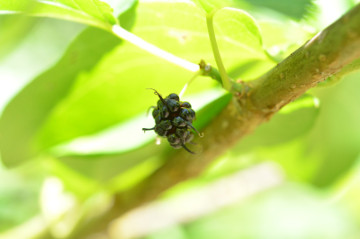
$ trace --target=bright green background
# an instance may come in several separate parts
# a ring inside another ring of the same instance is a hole
[[[111,32],[111,24],[118,24],[147,41],[175,55],[195,63],[203,59],[215,66],[206,27],[205,14],[219,8],[214,18],[216,36],[225,67],[232,78],[248,81],[258,77],[355,4],[355,1],[320,1],[316,4],[309,0],[285,1],[258,0],[208,1],[106,1],[109,5],[97,0],[50,1],[46,3],[24,0],[0,0],[0,14],[21,11],[26,15],[4,14],[0,16],[0,113],[0,151],[1,155],[0,178],[0,235],[46,210],[40,198],[46,179],[53,177],[60,179],[67,191],[79,200],[76,210],[82,210],[91,197],[100,193],[112,194],[131,187],[162,165],[163,154],[173,149],[164,142],[159,146],[154,144],[154,133],[142,133],[141,128],[153,126],[152,118],[146,116],[147,109],[156,102],[156,97],[147,88],[154,88],[164,95],[174,92],[178,93],[194,74],[150,54],[120,39]],[[359,172],[360,119],[359,73],[352,73],[336,85],[313,89],[296,101],[291,103],[217,161],[203,176],[173,188],[166,198],[175,198],[187,191],[203,187],[226,176],[265,161],[271,161],[279,165],[286,175],[286,182],[282,185],[208,215],[157,232],[146,238],[247,238],[251,239],[276,238],[358,238],[360,224],[358,200],[360,192],[356,186]],[[190,101],[198,113],[195,126],[201,129],[229,102],[230,96],[225,94],[216,81],[200,76],[187,90],[183,100]],[[341,194],[336,203],[323,207],[324,202]]]

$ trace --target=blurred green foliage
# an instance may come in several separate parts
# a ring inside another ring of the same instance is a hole
[[[67,191],[76,196],[79,202],[86,202],[90,196],[105,192],[111,194],[129,189],[163,164],[163,155],[172,150],[166,143],[159,146],[154,145],[154,135],[144,135],[141,128],[153,123],[146,115],[148,108],[158,100],[147,88],[154,88],[164,95],[174,92],[178,93],[193,75],[118,38],[111,33],[110,25],[118,22],[126,29],[147,41],[195,64],[202,59],[215,66],[205,24],[205,13],[217,9],[214,20],[216,36],[226,69],[232,78],[249,81],[263,74],[297,48],[315,33],[311,27],[314,21],[320,21],[320,11],[337,11],[309,0],[285,1],[255,0],[213,1],[104,1],[52,1],[30,2],[22,0],[10,1],[0,0],[0,13],[11,13],[22,10],[25,14],[66,19],[77,23],[32,18],[22,15],[0,15],[1,72],[5,73],[0,80],[2,92],[11,88],[6,77],[24,69],[20,85],[26,85],[7,104],[0,118],[0,149],[2,164],[0,168],[0,233],[13,228],[41,213],[44,208],[39,201],[43,181],[48,177],[55,176],[61,179]],[[176,197],[189,190],[195,190],[225,176],[264,161],[276,162],[286,172],[286,180],[290,182],[219,211],[161,231],[147,237],[152,239],[169,238],[247,238],[251,239],[270,238],[325,238],[357,238],[360,223],[359,192],[356,185],[360,171],[356,163],[359,159],[360,146],[360,97],[357,93],[359,73],[353,73],[335,86],[313,89],[299,99],[286,106],[276,115],[215,162],[202,176],[171,189],[165,197]],[[231,101],[231,96],[222,91],[218,83],[206,77],[199,77],[189,88],[183,98],[190,101],[198,112],[195,126],[202,129]],[[327,198],[341,194],[340,199],[329,206],[323,205]],[[15,60],[21,69],[7,67]],[[93,26],[83,30],[79,23]],[[347,7],[353,6],[356,1],[347,1]],[[225,8],[230,6],[244,9]],[[250,12],[255,18],[242,10]]]
[[[258,195],[248,200],[240,202],[217,212],[209,214],[208,216],[180,226],[176,226],[165,229],[145,238],[148,239],[161,239],[165,238],[186,239],[211,239],[226,238],[231,239],[242,238],[261,239],[266,238],[271,239],[282,238],[301,239],[324,238],[328,239],[349,238],[356,232],[356,225],[354,224],[352,216],[340,207],[324,205],[326,198],[315,190],[294,184],[289,184]]]

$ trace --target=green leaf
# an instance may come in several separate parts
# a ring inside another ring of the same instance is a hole
[[[303,44],[307,40],[313,37],[314,33],[307,30],[300,24],[294,22],[287,19],[281,18],[283,19],[266,19],[259,21],[259,24],[263,38],[264,47],[278,62],[282,61],[286,57],[293,52]]]
[[[39,195],[43,181],[43,168],[38,165],[25,165],[15,171],[6,171],[0,163],[0,238],[2,238],[2,232],[6,232],[7,230],[12,229],[37,215],[40,208],[38,203]]]
[[[243,201],[209,214],[204,217],[185,224],[182,228],[185,230],[186,238],[197,239],[211,239],[224,238],[228,239],[249,238],[253,239],[276,238],[310,239],[315,238],[324,238],[329,239],[346,238],[350,235],[354,235],[357,231],[357,227],[354,221],[345,208],[335,204],[329,204],[325,207],[323,206],[328,198],[311,189],[301,185],[292,184],[294,185],[285,184],[274,189],[268,190]],[[158,237],[150,237],[155,239]]]
[[[249,14],[241,10],[233,8],[223,8],[218,10],[214,16],[216,38],[219,46],[221,56],[222,56],[225,67],[229,69],[230,76],[236,79],[237,78],[253,79],[259,76],[275,65],[274,64],[273,60],[268,57],[263,47],[262,38],[258,24],[255,21]],[[235,58],[229,59],[227,58],[228,54],[230,57],[230,51],[234,51],[232,55]]]
[[[278,12],[287,16],[295,19],[296,20],[300,20],[305,17],[309,14],[311,14],[315,7],[315,5],[313,0],[293,0],[289,1],[269,0],[235,0],[239,3],[237,4],[246,3],[253,6],[253,8],[258,8],[260,7],[270,9],[274,11]]]
[[[0,15],[0,36],[1,34],[0,43],[0,61],[4,57],[10,53],[22,42],[25,37],[31,33],[33,29],[36,22],[35,19],[29,19],[29,17],[22,16],[4,15]]]
[[[26,16],[12,15],[7,15],[5,19],[7,24],[1,25],[0,27],[11,28],[12,30],[7,30],[2,28],[4,34],[9,33],[10,35],[2,37],[4,45],[1,45],[0,52],[2,49],[5,57],[1,59],[0,68],[0,73],[2,80],[0,80],[0,112],[2,112],[8,102],[25,86],[33,79],[42,72],[51,67],[61,58],[68,46],[74,39],[84,28],[81,24],[67,22],[57,19],[43,19]],[[24,25],[29,26],[28,23],[31,23],[30,32],[25,31],[24,34],[20,32]],[[16,37],[10,33],[20,34],[13,40],[11,36]],[[4,19],[5,15],[1,15],[0,19]]]
[[[0,146],[2,159],[7,166],[14,166],[36,155],[44,147],[34,143],[34,138],[48,116],[59,102],[65,96],[70,92],[76,78],[80,73],[84,73],[92,69],[98,62],[105,55],[121,42],[118,38],[108,33],[98,29],[93,28],[89,28],[82,33],[70,46],[58,63],[50,69],[39,76],[12,100],[6,108],[0,121]],[[133,20],[130,14],[126,20],[124,17],[124,22]]]
[[[235,47],[240,47],[254,54],[259,57],[264,57],[264,54],[262,46],[262,39],[260,31],[258,26],[254,19],[250,15],[243,11],[235,8],[222,8],[215,13],[214,20],[217,26],[216,32],[217,38],[227,38],[228,42],[234,41]]]
[[[223,8],[218,10],[214,16],[214,21],[216,37],[224,63],[227,68],[231,68],[238,67],[249,62],[253,64],[260,63],[267,64],[267,68],[271,68],[274,63],[267,56],[263,48],[262,38],[258,24],[255,21],[249,14],[241,10],[233,8]],[[227,59],[228,51],[233,50],[233,57],[237,57],[234,59]],[[238,76],[243,76],[240,72]],[[252,77],[256,77],[258,75],[252,75]],[[257,74],[261,74],[263,70],[262,71]]]
[[[300,20],[307,17],[315,12],[316,7],[313,0],[294,0],[290,1],[270,0],[192,0],[207,13],[218,10],[225,7],[234,7],[248,10],[254,12],[260,12],[264,9],[270,9],[275,12],[280,13],[288,17],[292,18],[296,20]],[[269,12],[265,12],[265,15],[270,16]]]
[[[205,12],[209,13],[213,11],[215,11],[224,7],[228,7],[233,5],[233,1],[231,0],[193,0],[196,4],[200,6]]]
[[[204,107],[199,111],[196,114],[196,121],[194,121],[194,126],[199,130],[203,128],[208,124],[209,124],[214,117],[215,117],[225,108],[232,98],[232,94],[228,93],[211,102]]]
[[[231,153],[214,162],[208,170],[203,176],[203,181],[207,182],[229,174],[245,168],[257,162],[262,159],[270,160],[271,159],[280,163],[286,169],[289,174],[296,172],[291,178],[304,180],[313,172],[305,168],[313,169],[317,164],[305,165],[302,161],[302,166],[303,170],[298,170],[299,164],[295,168],[289,159],[289,154],[296,153],[302,148],[292,142],[297,142],[310,132],[317,120],[319,113],[318,100],[310,95],[305,95],[296,101],[286,106],[270,119],[270,121],[259,126],[254,132],[243,139],[232,149]],[[284,152],[278,152],[282,150]]]
[[[329,77],[322,82],[319,83],[318,86],[332,86],[340,82],[346,75],[359,71],[360,67],[360,58],[355,60],[349,64],[345,66],[337,73]]]
[[[269,122],[265,123],[257,128],[253,133],[241,141],[236,148],[235,152],[245,152],[253,150],[259,147],[267,147],[291,141],[292,140],[310,131],[316,121],[319,111],[318,99],[317,99],[310,95],[305,95],[286,106],[271,118]]]
[[[359,120],[360,116],[359,105],[360,98],[358,92],[360,85],[358,80],[360,73],[350,75],[347,79],[336,85],[336,87],[319,88],[313,90],[320,99],[322,103],[321,114],[319,115],[317,127],[313,130],[306,143],[306,149],[304,153],[305,157],[310,156],[318,158],[318,166],[312,176],[311,180],[315,185],[322,186],[327,186],[339,179],[343,175],[354,165],[359,155],[360,151],[359,147],[360,143],[360,129]]]
[[[104,2],[97,0],[56,0],[41,1],[33,0],[16,0],[12,1],[4,0],[0,0],[0,12],[11,13],[25,13],[33,16],[46,17],[53,17],[82,23],[106,29],[117,23],[116,19],[112,13],[112,9]]]
[[[151,173],[163,163],[161,159],[161,151],[168,145],[164,144],[160,146],[157,146],[154,141],[142,147],[131,150],[126,152],[114,154],[82,155],[71,155],[59,158],[59,160],[54,161],[52,169],[55,174],[63,180],[68,189],[81,196],[86,196],[100,189],[106,189],[112,192],[123,190],[130,187],[147,175]]]
[[[261,159],[273,160],[279,163],[284,169],[292,180],[306,181],[315,185],[324,187],[329,186],[341,179],[352,167],[356,161],[359,155],[360,133],[359,120],[360,116],[358,103],[360,100],[357,90],[360,86],[358,79],[359,74],[355,74],[334,87],[312,89],[312,93],[321,100],[321,107],[315,123],[310,131],[294,141],[287,142],[276,147],[258,148],[255,155]]]
[[[81,34],[77,39],[69,48],[61,60],[52,68],[38,77],[19,94],[15,97],[5,109],[0,122],[0,133],[1,131],[0,143],[2,158],[5,164],[9,166],[15,165],[26,159],[34,156],[37,151],[32,142],[34,136],[52,109],[69,91],[77,74],[82,71],[86,71],[92,68],[103,55],[119,43],[119,39],[111,35],[100,30],[88,29]]]
[[[124,13],[129,9],[135,8],[137,3],[138,3],[138,0],[103,0],[103,2],[105,2],[110,5],[111,8],[113,9],[114,13],[115,16],[119,16],[119,15]],[[120,20],[120,24],[122,22],[121,18]]]
[[[156,97],[144,88],[154,88],[164,95],[174,92],[179,92],[191,77],[192,73],[187,72],[137,48],[128,43],[124,43],[100,62],[92,71],[79,75],[71,92],[56,108],[49,117],[39,136],[39,143],[45,147],[48,147],[65,142],[77,137],[94,133],[125,121],[146,110],[156,103]],[[151,43],[159,46],[163,49],[192,62],[199,62],[200,58],[210,63],[214,63],[203,14],[191,1],[172,2],[156,1],[143,1],[137,7],[138,16],[132,32]],[[230,9],[219,10],[219,16],[215,18],[215,23],[222,56],[227,67],[233,67],[251,59],[257,62],[263,62],[268,66],[256,71],[256,66],[251,74],[247,72],[248,76],[255,77],[273,65],[268,59],[262,50],[259,32],[252,18],[245,13]],[[213,87],[216,83],[200,76],[189,88],[189,93],[199,92]],[[231,22],[232,16],[236,18],[235,24]],[[243,74],[239,72],[238,76]]]

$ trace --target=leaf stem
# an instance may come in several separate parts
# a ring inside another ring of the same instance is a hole
[[[213,23],[213,17],[216,12],[216,10],[211,12],[206,15],[206,22],[210,41],[216,63],[219,70],[223,85],[223,86],[226,90],[230,91],[231,87],[231,85],[227,74],[223,63],[221,57],[219,49],[217,44]]]
[[[158,47],[147,42],[141,38],[124,29],[118,25],[113,25],[112,28],[112,32],[117,36],[123,39],[144,50],[169,62],[170,62],[187,70],[193,72],[197,72],[199,69],[199,65],[196,64],[183,59],[163,50]]]
[[[201,71],[197,71],[193,76],[185,85],[179,94],[179,97],[182,98],[182,97],[185,92],[187,88],[195,79],[197,77],[201,75]]]

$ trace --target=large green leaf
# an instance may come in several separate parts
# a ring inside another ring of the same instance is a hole
[[[56,19],[43,19],[24,16],[20,17],[17,15],[0,15],[0,21],[5,20],[3,25],[0,26],[2,32],[1,39],[0,51],[2,51],[6,57],[0,59],[0,73],[1,77],[0,84],[0,111],[1,113],[8,102],[26,85],[34,78],[42,72],[51,67],[61,58],[68,46],[74,39],[84,28],[82,25],[70,22],[66,22]],[[22,32],[22,29],[29,27],[30,31]]]
[[[33,143],[33,138],[36,133],[56,103],[62,99],[70,90],[74,79],[79,73],[91,69],[104,54],[119,43],[119,39],[111,35],[100,30],[88,29],[80,35],[74,43],[69,48],[61,60],[52,68],[38,77],[10,102],[5,109],[0,122],[0,133],[1,131],[0,143],[2,158],[6,165],[14,165],[35,155],[37,150]],[[92,38],[92,42],[87,40]]]
[[[116,19],[112,13],[112,9],[105,3],[99,0],[49,0],[45,1],[31,0],[0,0],[0,13],[23,13],[35,16],[52,17],[64,19],[83,23],[103,28],[108,28],[112,25],[116,24]]]
[[[143,112],[156,103],[156,97],[145,88],[154,88],[164,95],[173,92],[179,92],[191,77],[192,73],[186,71],[139,49],[126,42],[105,57],[93,71],[79,75],[69,96],[61,102],[51,114],[39,135],[39,143],[47,147],[64,142],[83,135],[92,134],[107,127],[123,122],[134,116]],[[190,1],[165,2],[161,1],[142,1],[137,8],[137,20],[132,31],[147,41],[156,45],[176,55],[193,62],[198,62],[203,59],[210,63],[214,63],[205,23],[203,12]],[[218,41],[225,64],[229,69],[251,60],[267,64],[266,70],[273,65],[264,54],[258,29],[252,18],[240,11],[232,9],[226,9],[215,18]],[[215,82],[202,76],[189,87],[189,93],[201,91],[213,86]],[[248,75],[254,77],[265,70],[254,67],[255,72],[239,72],[238,76]]]
[[[92,69],[104,55],[105,55],[121,42],[118,38],[104,31],[93,28],[89,28],[82,33],[70,46],[60,61],[50,69],[39,76],[12,100],[6,108],[0,121],[0,147],[3,161],[8,166],[13,166],[36,155],[40,148],[34,142],[34,138],[39,129],[56,104],[70,91],[77,76]],[[123,23],[132,22],[132,14],[123,19]]]

